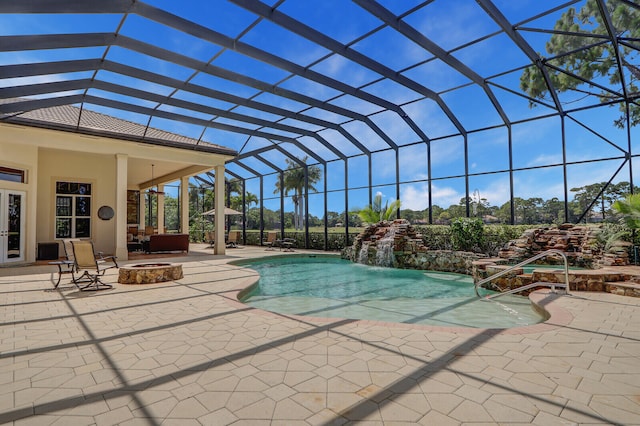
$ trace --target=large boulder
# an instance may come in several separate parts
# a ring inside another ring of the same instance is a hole
[[[556,226],[544,227],[526,230],[520,237],[509,242],[499,251],[498,256],[513,263],[518,263],[545,251],[552,249],[559,250],[565,253],[572,265],[592,268],[600,266],[625,265],[629,264],[628,247],[626,242],[615,242],[605,253],[598,239],[598,233],[602,231],[600,227],[566,224]],[[553,262],[553,258],[549,257],[543,262]],[[557,261],[562,262],[558,257]]]

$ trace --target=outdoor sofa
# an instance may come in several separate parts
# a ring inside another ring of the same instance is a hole
[[[143,250],[148,253],[159,252],[164,252],[181,251],[188,252],[189,248],[189,234],[155,234],[148,236],[148,241],[143,241]]]

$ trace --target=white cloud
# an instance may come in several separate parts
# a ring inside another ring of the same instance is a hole
[[[0,87],[17,87],[19,86],[36,84],[57,82],[63,80],[60,76],[56,75],[41,75],[39,76],[35,76],[14,78],[4,79],[0,79]]]
[[[486,199],[489,204],[493,206],[500,206],[510,199],[510,190],[508,182],[504,180],[500,180],[489,183],[486,187],[478,188],[479,194],[480,192],[480,197]]]
[[[371,118],[374,122],[377,125],[397,144],[402,145],[416,142],[420,140],[418,136],[400,116],[394,112],[387,111],[373,115]]]
[[[562,155],[560,154],[548,155],[550,154],[541,154],[530,160],[527,164],[527,167],[531,167],[540,165],[544,165],[561,164],[562,162]]]
[[[421,184],[403,185],[401,193],[401,209],[422,210],[428,208],[429,195],[427,182]],[[451,187],[440,187],[434,184],[432,187],[433,205],[437,205],[441,207],[446,208],[453,204],[456,206],[464,195],[460,193]]]
[[[422,21],[413,23],[419,30],[428,37],[446,48],[457,46],[466,42],[473,38],[486,34],[493,29],[486,21],[478,18],[478,7],[461,4],[456,4],[455,13],[450,13],[450,10],[443,6],[441,9],[430,7],[425,8],[426,12],[421,15]],[[440,3],[436,2],[436,5],[444,5],[445,1]]]
[[[313,67],[314,70],[321,72],[334,78],[337,78],[355,87],[359,87],[369,82],[374,74],[374,73],[352,62],[340,55],[335,54]]]
[[[419,210],[423,210],[428,207],[428,192],[426,183],[421,185],[415,185],[403,186],[401,193],[401,209]]]
[[[456,133],[457,129],[446,116],[438,105],[432,99],[426,99],[405,105],[403,109],[430,138]]]
[[[433,199],[433,203],[445,208],[449,207],[451,205],[456,205],[460,203],[460,199],[464,197],[464,194],[451,187],[443,187],[441,188],[434,184],[432,188]]]

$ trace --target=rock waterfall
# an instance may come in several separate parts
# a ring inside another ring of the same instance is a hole
[[[409,255],[428,251],[427,247],[423,243],[421,235],[417,233],[407,220],[403,219],[398,219],[393,221],[382,221],[368,227],[360,234],[355,239],[352,249],[352,261],[368,265],[388,267],[401,267],[402,263],[398,258],[400,256]]]

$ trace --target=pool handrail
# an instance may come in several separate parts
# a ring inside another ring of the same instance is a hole
[[[475,283],[474,289],[477,296],[482,297],[478,290],[481,285],[485,284],[510,272],[515,269],[519,268],[541,258],[551,255],[559,255],[563,258],[564,264],[564,270],[566,293],[569,294],[568,262],[566,254],[558,249],[549,249],[521,262],[495,274],[485,278]],[[523,287],[531,288],[532,284],[528,286],[523,286],[505,293],[500,294],[514,293],[526,289]],[[539,285],[545,285],[541,283],[535,283]],[[552,285],[552,290],[555,291],[555,289]],[[557,283],[549,283],[553,285]]]

